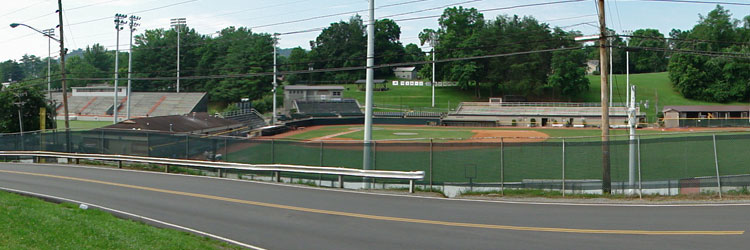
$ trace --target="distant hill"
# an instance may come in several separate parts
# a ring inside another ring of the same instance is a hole
[[[278,49],[277,52],[280,56],[285,57],[289,57],[293,48],[284,48],[282,49]]]

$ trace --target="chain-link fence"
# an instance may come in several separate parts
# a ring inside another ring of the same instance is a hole
[[[604,174],[602,153],[606,148],[599,137],[578,137],[574,138],[495,138],[485,142],[425,139],[408,141],[376,141],[372,143],[371,167],[378,170],[420,170],[425,172],[425,179],[416,183],[426,188],[464,190],[502,190],[510,188],[540,189],[560,191],[567,193],[601,193]],[[362,168],[364,156],[362,141],[303,141],[222,137],[143,131],[96,129],[87,131],[67,131],[29,132],[21,134],[0,134],[0,150],[33,150],[80,153],[115,154],[260,164],[270,163],[355,168]],[[726,192],[732,190],[746,191],[750,183],[750,154],[746,153],[750,146],[750,133],[732,132],[715,133],[659,134],[637,135],[631,141],[628,136],[611,136],[608,145],[612,193],[637,194],[659,194],[670,195]],[[333,178],[319,175],[296,175],[292,177],[321,181]],[[392,184],[406,184],[396,180],[377,180],[376,187]],[[351,177],[349,181],[362,181]]]

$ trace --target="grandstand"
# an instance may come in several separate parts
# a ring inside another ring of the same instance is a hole
[[[226,119],[232,120],[243,123],[250,129],[255,129],[267,126],[268,125],[264,119],[261,114],[260,114],[254,109],[242,109],[240,110],[226,112],[219,114],[219,117]]]
[[[537,126],[551,126],[555,127],[570,126],[576,127],[595,126],[601,126],[601,105],[594,103],[555,103],[513,102],[495,103],[473,102],[465,102],[460,104],[456,111],[451,113],[443,119],[443,124],[454,126]],[[622,105],[615,105],[609,108],[611,126],[624,126],[627,121],[627,108]],[[639,120],[645,119],[645,115],[638,108],[635,113]]]
[[[131,98],[131,118],[173,115],[180,115],[195,112],[207,112],[207,95],[203,92],[186,93],[160,92],[131,92],[130,98],[124,94],[118,97],[118,117],[124,117],[126,114],[126,107],[127,99]],[[93,91],[107,88],[113,91],[113,87],[74,87],[72,92],[68,97],[68,104],[69,116],[74,117],[80,120],[99,120],[112,117],[113,113],[113,93],[104,91]],[[51,99],[55,100],[58,104],[57,111],[58,116],[63,116],[62,97],[62,93],[52,93]],[[89,90],[84,92],[82,89]]]
[[[333,117],[356,116],[363,116],[363,113],[361,112],[359,103],[353,99],[343,99],[341,100],[310,100],[306,101],[302,100],[295,100],[293,104],[293,108],[296,109],[298,114],[315,117]]]

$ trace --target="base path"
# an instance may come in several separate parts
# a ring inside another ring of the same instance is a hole
[[[0,168],[0,187],[55,196],[107,207],[201,231],[245,243],[269,249],[543,249],[745,249],[750,238],[746,232],[750,218],[747,206],[697,206],[663,207],[523,204],[442,199],[363,193],[215,178],[98,168],[76,167],[60,165],[12,164],[1,163]]]

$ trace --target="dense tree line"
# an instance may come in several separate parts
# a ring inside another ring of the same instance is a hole
[[[676,53],[670,56],[668,67],[670,78],[675,88],[687,98],[716,102],[744,101],[750,99],[750,58],[746,55],[750,54],[750,16],[746,16],[742,21],[733,19],[729,11],[720,6],[718,6],[705,16],[701,16],[698,24],[688,31],[673,30],[670,35],[675,39],[670,45],[675,49],[682,50],[721,53],[725,55],[740,54],[745,55],[736,57],[726,56],[709,56],[692,53]]]
[[[436,75],[437,81],[455,81],[462,88],[495,96],[511,94],[546,100],[577,100],[589,87],[584,75],[586,60],[598,59],[598,44],[583,49],[553,50],[580,46],[572,40],[579,32],[568,32],[541,22],[530,16],[503,15],[488,21],[474,8],[455,7],[445,9],[435,30],[425,29],[419,36],[421,45],[434,45],[437,60],[488,55],[516,55],[437,63]],[[747,53],[749,17],[736,21],[720,6],[689,31],[672,30],[666,40],[664,35],[653,29],[635,30],[630,37],[612,36],[614,73],[625,73],[625,47],[630,49],[630,73],[662,72],[668,69],[676,88],[687,97],[704,100],[721,101],[748,99],[747,59],[712,57],[682,53],[671,53],[640,48],[686,49],[725,52]],[[242,98],[254,99],[257,107],[266,107],[270,99],[272,76],[248,74],[272,72],[273,35],[265,33],[256,33],[245,27],[229,27],[211,35],[203,35],[188,27],[180,31],[180,90],[208,92],[212,101],[235,102]],[[279,70],[301,72],[296,74],[285,74],[281,80],[287,84],[313,84],[348,83],[365,78],[365,70],[353,70],[305,73],[309,70],[361,67],[365,65],[367,40],[366,27],[361,17],[356,15],[347,20],[333,23],[311,41],[309,50],[298,47],[290,50],[289,57],[278,57]],[[134,77],[161,78],[176,77],[177,30],[172,29],[152,29],[135,37],[133,52]],[[69,86],[82,86],[93,83],[112,83],[112,80],[87,80],[91,78],[109,79],[113,78],[115,51],[94,43],[83,50],[70,52],[66,70],[70,77]],[[433,58],[416,44],[401,44],[401,28],[394,20],[382,19],[375,23],[376,65],[389,65],[412,62],[429,62]],[[46,81],[46,59],[30,55],[16,61],[0,62],[0,76],[5,80],[10,79],[42,84]],[[134,91],[176,91],[175,79],[133,80]],[[119,68],[122,86],[127,75],[127,53],[121,45]],[[432,79],[432,64],[415,64],[424,79]],[[376,79],[392,77],[392,67],[381,67],[376,69]],[[52,60],[53,88],[59,88],[59,64]],[[679,39],[723,41],[698,43]],[[540,54],[525,52],[546,50]],[[198,76],[217,76],[209,78],[193,78]]]

